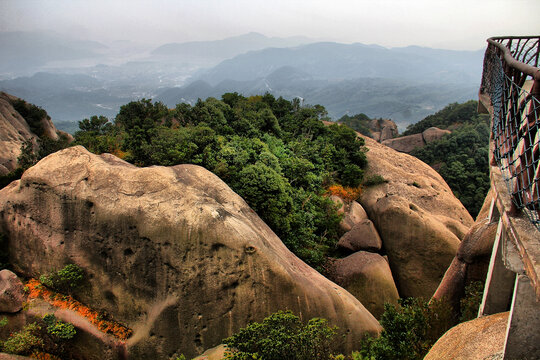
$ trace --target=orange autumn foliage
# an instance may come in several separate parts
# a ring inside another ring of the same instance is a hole
[[[30,356],[30,358],[32,358],[40,360],[62,360],[58,357],[47,353],[34,351]]]
[[[70,296],[61,294],[51,290],[44,286],[41,282],[36,279],[30,279],[26,284],[28,291],[28,298],[31,299],[40,298],[46,301],[55,307],[63,309],[68,309],[76,312],[88,320],[93,324],[96,325],[99,330],[105,333],[110,334],[122,340],[126,339],[132,335],[132,330],[121,324],[111,321],[101,319],[100,314],[84,305]]]
[[[116,147],[110,151],[110,153],[116,156],[121,159],[124,159],[127,155],[128,153],[121,150],[120,148]]]
[[[345,187],[341,185],[336,185],[336,184],[328,187],[326,194],[330,196],[333,195],[337,196],[347,201],[351,201],[355,200],[359,198],[362,192],[362,187],[360,186],[354,188],[350,187]]]

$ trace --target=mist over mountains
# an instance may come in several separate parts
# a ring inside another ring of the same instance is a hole
[[[180,102],[194,103],[199,98],[218,97],[227,92],[239,92],[246,96],[268,92],[289,99],[300,96],[306,104],[320,104],[326,107],[330,116],[336,119],[345,114],[365,113],[372,117],[390,117],[402,127],[419,120],[452,102],[475,98],[481,70],[483,51],[456,51],[425,48],[414,46],[390,49],[375,45],[316,42],[304,37],[274,38],[252,33],[220,40],[191,42],[146,46],[126,41],[102,43],[70,39],[51,33],[0,33],[0,45],[4,51],[0,52],[0,89],[21,97],[46,109],[60,128],[70,131],[76,130],[76,122],[92,115],[114,116],[122,104],[141,98],[150,98],[161,101],[171,107]]]

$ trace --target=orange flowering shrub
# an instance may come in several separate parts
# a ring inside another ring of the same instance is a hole
[[[51,290],[44,286],[41,282],[36,279],[31,279],[26,283],[26,287],[28,290],[28,298],[31,299],[40,298],[57,308],[68,309],[76,312],[87,319],[93,324],[97,326],[99,330],[105,333],[110,334],[122,340],[126,339],[132,335],[132,330],[116,322],[101,319],[100,314],[79,302],[69,295],[64,295]]]
[[[30,358],[32,358],[40,360],[60,360],[62,359],[58,357],[50,354],[48,353],[34,351],[30,356]]]
[[[358,199],[362,192],[362,186],[354,187],[345,187],[341,185],[336,185],[336,184],[328,187],[326,194],[330,196],[333,195],[337,196],[345,200],[350,201]]]
[[[118,147],[113,148],[115,149],[110,150],[110,153],[116,156],[121,159],[124,159],[128,154],[128,153],[123,151]]]

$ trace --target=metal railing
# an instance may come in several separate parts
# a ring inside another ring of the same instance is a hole
[[[490,97],[493,117],[492,128],[493,154],[506,182],[515,207],[525,212],[533,224],[540,230],[540,101],[540,68],[538,68],[540,53],[540,36],[533,37],[497,37],[488,39],[488,47],[485,54],[482,81],[480,93]]]

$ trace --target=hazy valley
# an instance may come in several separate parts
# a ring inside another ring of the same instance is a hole
[[[0,89],[47,109],[59,128],[73,133],[76,129],[76,122],[92,115],[114,116],[123,103],[143,98],[152,98],[173,107],[180,102],[195,103],[198,98],[217,97],[226,92],[236,91],[247,96],[268,92],[289,99],[300,96],[306,104],[320,104],[325,106],[333,120],[345,114],[365,113],[371,117],[392,118],[401,129],[452,102],[473,99],[476,95],[482,61],[482,51],[455,51],[424,48],[414,46],[388,49],[377,45],[322,43],[306,38],[271,38],[255,33],[214,41],[144,45],[139,45],[129,42],[114,42],[107,44],[67,39],[54,34],[24,33],[4,33],[0,38],[0,45],[7,50],[0,55]]]

